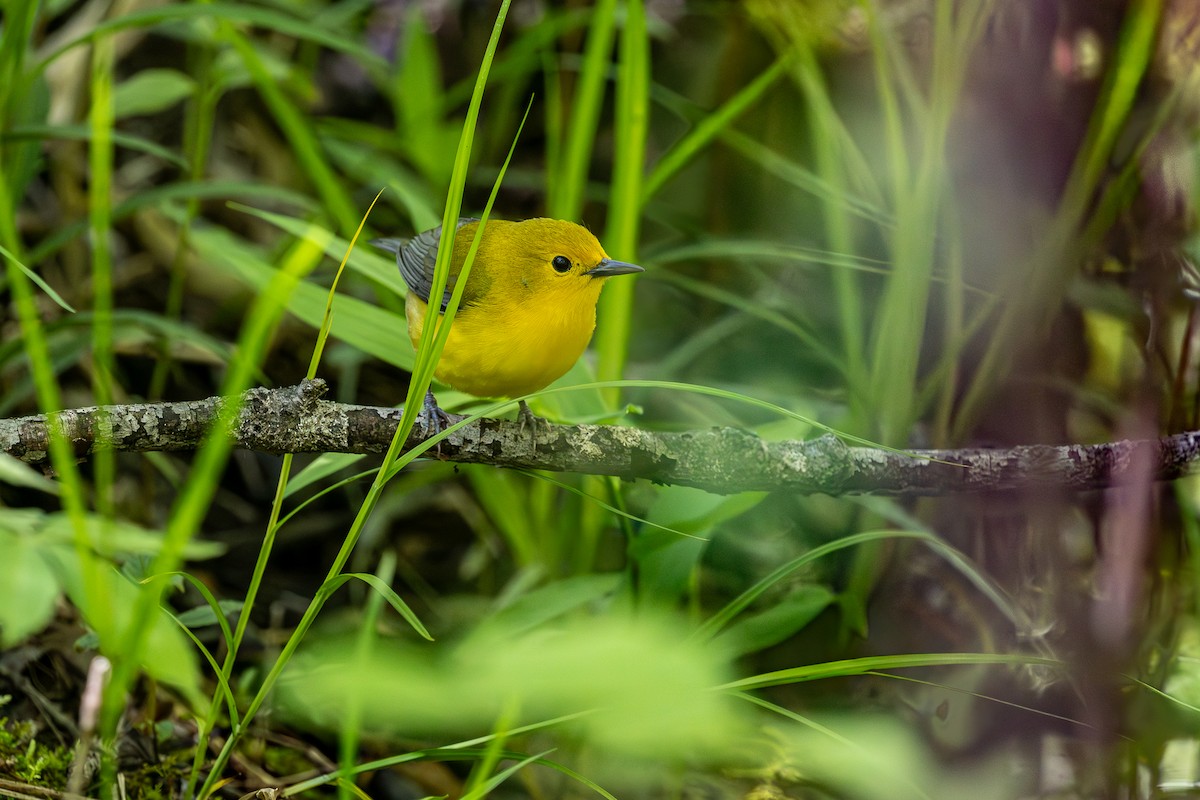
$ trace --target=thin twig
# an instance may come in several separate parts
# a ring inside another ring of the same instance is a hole
[[[1148,457],[1156,480],[1170,480],[1197,472],[1200,432],[1187,432],[1159,439],[1084,445],[1034,445],[1000,449],[923,450],[900,453],[848,445],[829,434],[811,441],[766,441],[744,431],[726,428],[664,433],[627,426],[538,424],[532,432],[518,422],[484,418],[468,423],[441,442],[440,456],[443,460],[519,468],[604,475],[700,488],[717,493],[784,490],[804,494],[942,495],[1027,489],[1093,490],[1118,485],[1130,478],[1135,457]],[[254,389],[247,392],[235,435],[237,447],[271,453],[304,452],[377,453],[385,451],[402,413],[399,409],[337,403],[321,399],[327,385],[319,379],[280,389]],[[81,459],[103,447],[130,452],[195,450],[216,420],[224,399],[216,397],[193,402],[138,404],[68,410],[55,415]],[[49,453],[46,415],[0,420],[0,450],[32,464],[46,466]],[[412,448],[428,437],[417,425],[406,446]]]

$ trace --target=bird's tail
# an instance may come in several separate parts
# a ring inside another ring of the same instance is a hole
[[[411,240],[400,238],[377,238],[369,241],[369,244],[383,250],[394,253],[399,253],[404,246]]]

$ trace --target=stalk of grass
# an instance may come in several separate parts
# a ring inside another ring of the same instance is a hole
[[[338,797],[347,800],[352,795],[352,772],[358,748],[362,715],[362,704],[365,699],[361,693],[351,693],[348,705],[343,716],[339,737],[339,762],[344,780],[338,782]],[[382,609],[383,595],[379,593],[371,593],[367,597],[363,611],[361,627],[355,643],[354,666],[350,669],[362,669],[370,659],[376,637],[376,626]],[[396,559],[394,552],[388,550],[382,555],[376,575],[381,583],[389,586],[394,576]]]
[[[839,160],[815,172],[773,150],[762,143],[734,129],[722,130],[719,135],[721,141],[749,160],[759,165],[762,171],[790,184],[821,201],[821,207],[843,210],[852,216],[885,228],[896,225],[894,215],[882,206],[883,199],[874,197],[881,192],[862,155],[854,146],[840,119],[832,109],[827,112],[833,115],[821,124],[823,136],[836,140],[838,148],[835,152]],[[837,238],[833,237],[826,248],[846,256],[852,256],[852,250],[836,248]],[[831,103],[831,99],[827,97],[824,102]]]
[[[54,368],[30,281],[11,259],[7,264],[7,275],[17,313],[22,338],[40,409],[52,418],[49,428],[49,452],[61,489],[60,496],[82,550],[91,555],[87,521],[86,495],[74,452],[62,429],[53,418],[62,407],[60,390],[55,378]],[[85,570],[85,593],[95,601],[94,608],[106,607],[97,599],[102,596],[96,583],[88,580],[91,570]]]
[[[14,142],[31,143],[37,145],[47,140],[86,141],[90,140],[91,130],[90,125],[74,124],[51,125],[39,124],[23,124],[12,128],[5,137]],[[144,137],[113,131],[107,133],[115,144],[133,152],[142,153],[154,156],[175,167],[186,170],[187,164],[176,152]]]
[[[239,617],[226,659],[225,670],[228,678],[250,619],[250,611],[253,607],[273,547],[274,539],[279,527],[279,520],[294,457],[290,452],[283,456],[277,487],[266,531],[247,590],[243,612]],[[348,247],[346,253],[335,274],[328,293],[325,311],[305,378],[310,381],[315,377],[333,322],[333,301],[349,255],[361,233],[366,220],[382,192],[380,192],[372,202]]]
[[[592,11],[582,63],[571,100],[571,118],[566,127],[567,139],[562,149],[562,158],[547,162],[554,168],[547,171],[546,201],[549,216],[575,221],[581,218],[585,200],[588,174],[606,80],[608,75],[616,21],[616,0],[598,0]]]
[[[4,25],[0,30],[0,120],[0,132],[7,133],[13,126],[21,96],[29,88],[28,77],[24,71],[27,50],[37,21],[37,3],[20,3],[5,9]],[[19,259],[21,254],[20,240],[17,234],[15,208],[18,198],[14,196],[21,188],[14,183],[14,177],[22,173],[14,163],[7,163],[13,154],[11,146],[0,139],[0,244],[5,246]]]
[[[609,250],[625,261],[636,259],[640,220],[644,160],[648,123],[650,53],[644,6],[641,0],[627,0],[624,5],[625,15],[621,36],[616,88],[614,137],[615,141],[614,164],[605,241]],[[596,345],[598,378],[603,381],[619,379],[623,373],[631,327],[631,311],[636,280],[613,281],[605,290],[599,303]],[[614,390],[606,393],[608,404],[616,404],[618,397]]]
[[[256,87],[290,145],[299,165],[299,170],[309,178],[341,233],[346,233],[357,228],[359,216],[353,203],[330,168],[307,116],[289,100],[267,69],[252,43],[229,23],[221,19],[219,26],[221,38],[233,46],[254,81]]]
[[[217,675],[223,682],[231,680],[233,668],[250,619],[252,610],[265,573],[278,531],[282,524],[280,517],[295,454],[288,453],[283,455],[276,491],[262,544],[259,550],[243,604],[235,629],[230,635],[225,659]],[[325,311],[305,378],[311,381],[315,376],[333,322],[333,300],[350,252],[361,233],[367,217],[383,191],[377,194],[349,245],[331,284],[327,297]],[[214,703],[201,725],[198,738],[202,742],[207,741],[218,720],[218,707]],[[192,780],[199,774],[205,752],[205,748],[197,748],[193,761]],[[231,715],[231,722],[236,728],[240,724],[235,715]],[[190,796],[193,783],[189,783],[185,795]]]
[[[543,115],[544,137],[544,199],[546,216],[556,218],[566,218],[559,213],[560,204],[553,195],[559,191],[560,174],[564,168],[564,142],[569,128],[566,123],[567,108],[564,87],[566,71],[562,69],[553,50],[548,49],[542,56]]]
[[[884,670],[937,666],[987,665],[1010,666],[1036,666],[1066,669],[1066,664],[1056,659],[1020,654],[946,652],[876,656],[839,660],[770,672],[733,681],[716,688],[721,691],[743,691],[831,678],[852,676]]]
[[[93,49],[90,86],[91,94],[89,164],[89,220],[92,268],[92,384],[95,403],[100,406],[111,405],[114,361],[112,342],[113,298],[112,261],[110,243],[113,160],[113,45],[110,39],[97,40]],[[75,527],[75,548],[85,583],[86,613],[91,623],[101,630],[110,630],[116,610],[101,588],[106,567],[95,554],[96,541],[82,529]],[[114,516],[113,491],[116,453],[102,447],[94,456],[93,500],[102,519],[100,537],[105,537],[104,529]],[[102,783],[110,782],[115,773],[115,764],[107,759],[102,765]],[[119,642],[104,642],[104,647],[112,654],[120,656]],[[104,429],[106,422],[102,415],[98,424]]]
[[[857,533],[820,546],[780,566],[746,590],[711,617],[693,635],[707,639],[712,637],[769,589],[802,567],[832,552],[884,540],[915,539],[925,544],[961,573],[1021,632],[1031,627],[1018,609],[1006,600],[995,586],[959,551],[943,542],[929,532],[921,530],[897,531],[893,529]]]
[[[212,81],[212,49],[205,43],[189,43],[187,57],[189,66],[188,74],[196,77],[191,95],[186,105],[183,149],[188,161],[188,182],[202,183],[206,170],[215,119],[216,105],[221,93]],[[168,320],[180,320],[182,313],[186,278],[185,259],[189,249],[191,227],[200,210],[199,197],[192,195],[185,200],[183,219],[179,226],[179,237],[171,263],[165,304],[163,314]],[[163,347],[155,363],[147,394],[151,402],[161,397],[173,363],[169,347]]]
[[[642,201],[643,205],[660,190],[662,186],[716,139],[723,130],[727,128],[766,94],[786,72],[796,55],[796,51],[788,50],[776,58],[774,63],[710,114],[704,117],[657,161],[642,185]]]
[[[59,481],[61,502],[70,520],[76,551],[80,556],[84,598],[95,614],[111,614],[112,610],[101,587],[100,565],[93,549],[87,517],[86,492],[73,449],[54,417],[62,408],[61,393],[55,377],[55,368],[33,292],[31,278],[20,262],[22,246],[15,224],[16,193],[23,189],[13,179],[27,171],[12,161],[13,149],[0,142],[0,245],[5,249],[7,279],[16,311],[24,350],[39,406],[49,417],[49,453]],[[18,115],[18,108],[33,79],[24,70],[27,46],[37,21],[36,4],[22,3],[7,11],[0,39],[0,124],[6,130]],[[30,154],[25,148],[17,148],[16,153]]]
[[[895,681],[900,681],[930,687],[948,692],[952,692],[988,702],[1013,708],[1030,714],[1044,717],[1066,723],[1069,725],[1093,731],[1097,729],[1096,725],[1062,714],[1058,714],[1030,706],[1002,699],[1002,698],[940,682],[925,680],[911,676],[901,675],[885,672],[867,671],[865,675],[884,678]],[[1141,683],[1135,680],[1131,682],[1135,685]]]
[[[261,707],[285,667],[290,661],[326,601],[333,591],[365,525],[393,472],[416,456],[412,452],[401,460],[400,451],[416,419],[422,398],[432,379],[433,370],[466,283],[466,279],[483,227],[481,223],[439,331],[437,321],[438,301],[447,282],[452,247],[440,247],[429,309],[433,319],[427,318],[403,416],[379,470],[322,584],[243,714],[242,724],[233,728],[213,762],[198,795],[205,799],[214,791],[224,768],[248,725]],[[511,0],[503,0],[477,75],[476,85],[465,119],[452,173],[443,220],[443,229],[452,236],[458,219],[473,139],[484,89]],[[483,215],[489,211],[499,185],[498,181]]]
[[[463,796],[463,800],[481,800],[526,766],[539,763],[554,750],[550,749],[534,755],[528,756],[507,768],[474,786]],[[483,761],[485,763],[494,757],[497,761],[504,755],[502,751],[489,749],[485,753]]]
[[[109,406],[113,401],[113,373],[114,363],[112,333],[113,298],[112,259],[110,244],[113,155],[112,133],[114,126],[113,93],[113,43],[110,37],[103,37],[95,42],[92,58],[88,197],[92,267],[92,294],[93,298],[92,337],[93,392],[96,406]],[[107,448],[101,448],[94,456],[94,492],[97,509],[103,516],[113,515],[113,489],[115,454]]]
[[[841,159],[848,147],[848,138],[832,104],[815,55],[806,45],[801,51],[802,57],[793,72],[803,92],[811,116],[808,131],[814,150],[816,172],[824,184],[843,188],[838,194],[848,195],[848,175]],[[866,322],[861,301],[861,281],[847,270],[835,270],[832,274],[834,291],[837,299],[843,358],[852,413],[861,419],[864,412],[863,395],[867,382],[867,366],[865,360],[865,334]],[[843,203],[823,203],[821,207],[827,248],[835,252],[852,253],[854,227],[848,210]]]
[[[1027,264],[1008,287],[1007,302],[971,383],[966,389],[955,420],[953,436],[960,439],[970,429],[995,382],[1008,373],[1013,354],[1030,329],[1044,333],[1086,251],[1103,231],[1086,225],[1092,198],[1103,176],[1115,143],[1130,117],[1140,85],[1153,55],[1155,38],[1162,11],[1162,0],[1131,0],[1105,80],[1084,141],[1076,157],[1055,216]],[[1113,213],[1111,208],[1100,207],[1101,212]]]
[[[503,756],[504,748],[514,721],[519,718],[519,704],[513,699],[503,701],[492,737],[484,751],[483,755],[476,763],[467,779],[462,796],[463,800],[475,800],[486,796],[490,790],[497,786],[500,775],[491,774]],[[529,760],[523,760],[519,763],[523,766]]]
[[[97,39],[132,28],[151,28],[158,25],[199,20],[216,20],[227,24],[238,23],[270,30],[286,36],[319,44],[333,51],[350,55],[371,72],[382,71],[386,66],[381,57],[365,46],[359,38],[348,36],[325,25],[318,25],[311,20],[271,8],[240,3],[205,2],[192,4],[170,5],[145,8],[110,18],[88,29],[86,33],[65,43],[36,63],[30,71],[30,78],[38,75],[50,64],[72,49],[89,44]],[[21,10],[37,8],[34,4],[20,3]]]
[[[169,581],[175,579],[187,581],[201,596],[211,611],[215,622],[218,626],[222,635],[221,641],[228,647],[232,641],[232,632],[229,626],[225,611],[207,586],[199,578],[184,571],[178,571],[171,573],[147,577],[140,582],[145,583],[155,580]],[[203,654],[212,667],[218,684],[217,692],[225,702],[225,706],[230,720],[236,724],[238,717],[236,699],[228,679],[222,672],[222,667],[192,633],[189,627],[172,612],[171,617],[184,631]]]
[[[115,206],[112,211],[112,220],[116,222],[126,219],[140,210],[170,204],[181,199],[186,204],[189,200],[222,199],[236,197],[281,203],[311,211],[315,209],[315,205],[304,196],[286,189],[242,181],[197,181],[193,182],[183,182],[145,189]],[[29,261],[36,264],[60,251],[63,246],[86,232],[86,223],[73,223],[64,225],[42,240],[29,251]],[[72,312],[59,298],[55,302]],[[120,143],[120,139],[115,137],[113,142]],[[48,287],[39,284],[45,292]]]
[[[910,426],[921,410],[915,407],[918,360],[924,333],[932,283],[936,235],[945,188],[944,159],[951,118],[966,72],[963,66],[976,34],[972,14],[953,21],[951,3],[940,2],[935,6],[932,52],[931,83],[928,104],[902,78],[909,72],[904,54],[892,55],[896,46],[877,20],[872,26],[878,90],[887,132],[892,197],[898,224],[891,231],[893,270],[886,282],[881,305],[876,315],[871,352],[871,405],[878,414],[877,428],[885,442],[895,445],[905,442]],[[901,108],[901,90],[918,125],[917,163],[911,163]]]
[[[545,111],[546,142],[544,158],[546,216],[579,221],[585,204],[588,175],[610,61],[616,21],[616,0],[601,0],[588,13],[589,22],[581,65],[576,75],[558,68],[558,61],[550,55],[552,42],[542,43],[546,90]],[[563,564],[560,550],[570,546],[578,555],[576,562],[592,562],[600,523],[591,518],[582,518],[579,505],[560,506],[561,495],[546,491],[547,487],[520,476],[500,474],[489,470],[472,470],[471,479],[490,518],[494,519],[520,564],[541,569],[544,574],[554,575]],[[513,502],[514,493],[523,493],[524,502]],[[565,29],[552,31],[557,37],[568,33]],[[573,479],[578,482],[594,481],[586,476]],[[567,83],[573,83],[573,92],[564,91]],[[514,516],[513,508],[523,509],[525,513]]]
[[[489,742],[493,734],[446,747],[412,751],[403,754],[376,760],[357,766],[354,774],[362,774],[390,768],[402,764],[423,761],[462,761],[483,759],[488,751],[474,746]],[[614,796],[586,777],[562,764],[546,759],[544,755],[533,757],[532,762],[555,770],[608,800],[617,800]],[[291,797],[338,780],[341,776],[340,771],[309,779],[288,787],[280,793],[280,797]],[[511,729],[508,734],[516,735],[546,730],[581,717],[591,712],[582,712]],[[523,761],[528,757],[524,754],[512,751],[503,751],[500,758]]]
[[[183,548],[195,533],[207,512],[232,446],[230,432],[240,410],[240,395],[248,387],[292,292],[301,277],[313,268],[323,256],[321,244],[302,239],[289,253],[268,289],[257,296],[248,313],[220,393],[227,398],[215,425],[198,452],[188,479],[171,511],[162,546],[151,567],[151,575],[175,571],[181,562]],[[102,729],[108,736],[114,733],[124,705],[125,694],[135,678],[151,615],[160,602],[162,586],[151,583],[140,593],[125,640],[120,646],[121,659],[115,663],[112,678],[106,690],[102,710]]]
[[[881,299],[869,320],[865,318],[861,341],[866,347],[864,400],[854,408],[871,416],[857,421],[889,446],[901,446],[908,440],[913,423],[924,413],[918,371],[934,280],[938,237],[952,235],[940,229],[948,188],[943,164],[952,115],[967,73],[966,62],[987,16],[985,2],[955,14],[953,4],[939,0],[934,6],[928,92],[921,91],[908,56],[885,21],[871,14],[870,31],[877,98],[882,118],[887,159],[886,188],[895,221],[885,231],[892,267],[883,286]],[[843,597],[843,609],[850,625],[864,631],[866,605],[886,560],[887,541],[856,552]],[[874,525],[870,519],[860,522],[867,527]]]

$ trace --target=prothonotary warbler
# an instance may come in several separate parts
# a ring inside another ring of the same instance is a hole
[[[454,388],[479,397],[518,397],[540,390],[568,371],[583,353],[595,329],[596,307],[604,282],[610,277],[645,271],[640,266],[610,259],[593,233],[573,222],[541,218],[518,221],[488,220],[435,374],[438,379]],[[380,239],[371,243],[396,254],[399,269],[409,291],[406,300],[407,330],[415,347],[422,333],[442,231],[440,226],[408,240]],[[461,218],[455,232],[449,282],[440,303],[445,310],[480,221]],[[429,395],[425,407],[435,414],[438,410]]]

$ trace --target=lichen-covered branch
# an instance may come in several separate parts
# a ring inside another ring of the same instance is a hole
[[[1139,456],[1149,455],[1157,480],[1170,480],[1197,471],[1200,431],[1153,440],[1116,442],[1097,445],[1029,446],[992,450],[930,450],[899,453],[847,445],[831,435],[808,441],[768,442],[746,432],[724,428],[683,432],[659,432],[619,426],[539,424],[522,428],[520,423],[486,418],[468,423],[441,442],[438,457],[457,462],[605,475],[695,487],[718,493],[783,490],[807,494],[942,495],[1029,488],[1098,489],[1135,479],[1131,466]],[[327,387],[319,380],[279,389],[254,389],[245,393],[234,435],[240,448],[274,453],[299,452],[379,453],[387,449],[402,414],[398,409],[342,404],[321,399]],[[194,402],[135,404],[64,411],[55,416],[80,458],[104,447],[124,452],[195,450],[216,421],[226,399],[210,398]],[[35,465],[48,462],[48,418],[37,416],[0,420],[0,450]],[[406,444],[411,448],[428,438],[419,424]]]

